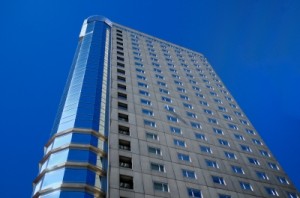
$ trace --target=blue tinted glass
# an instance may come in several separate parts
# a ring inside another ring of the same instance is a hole
[[[59,184],[63,182],[64,172],[65,169],[57,169],[59,170],[52,171],[45,174],[43,181],[42,188],[40,189],[44,189],[48,187],[53,186],[57,184]]]

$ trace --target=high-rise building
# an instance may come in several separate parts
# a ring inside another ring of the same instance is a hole
[[[295,187],[248,119],[206,59],[202,54],[109,21],[105,17],[93,16],[85,20],[80,33],[78,45],[50,139],[45,146],[45,154],[41,161],[39,174],[34,181],[33,197],[50,198],[66,197],[79,198],[107,197],[116,198],[166,197],[179,198],[191,197],[216,198],[252,198],[271,197],[296,198],[298,193]]]

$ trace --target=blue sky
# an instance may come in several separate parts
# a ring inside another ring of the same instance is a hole
[[[282,166],[300,190],[300,175],[298,170],[300,166],[299,145],[300,129],[299,83],[300,77],[300,1],[294,0],[263,0],[239,0],[235,1],[195,0],[180,1],[158,0],[145,1],[131,0],[124,1],[78,0],[66,1],[56,0],[32,1],[15,0],[0,2],[0,76],[0,87],[1,93],[0,102],[2,138],[0,138],[1,173],[2,179],[0,191],[1,197],[30,197],[32,188],[32,182],[38,171],[38,161],[42,158],[44,145],[48,139],[62,92],[75,50],[79,33],[83,20],[90,15],[98,14],[103,15],[116,22],[202,53],[206,56],[225,84],[252,122]]]

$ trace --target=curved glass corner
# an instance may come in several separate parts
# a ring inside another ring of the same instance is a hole
[[[70,197],[85,197],[89,198],[96,197],[104,197],[107,189],[107,179],[106,175],[107,169],[107,139],[109,123],[108,118],[109,111],[106,111],[107,105],[109,101],[109,75],[110,45],[111,27],[105,21],[95,20],[85,20],[66,85],[59,108],[58,113],[51,134],[51,138],[45,147],[45,153],[43,158],[40,163],[40,172],[34,183],[33,197],[53,198]]]

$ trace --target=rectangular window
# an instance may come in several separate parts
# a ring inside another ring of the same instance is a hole
[[[170,129],[171,132],[177,134],[181,134],[182,133],[180,128],[171,126]]]
[[[167,87],[167,84],[165,82],[157,81],[157,83],[160,87],[161,86]]]
[[[124,126],[120,125],[118,127],[119,134],[125,135],[129,136],[130,134],[129,127]]]
[[[120,102],[118,102],[118,108],[124,110],[128,110],[128,105],[124,103]]]
[[[175,108],[168,105],[166,105],[164,106],[167,111],[175,112]]]
[[[243,190],[246,190],[253,191],[253,189],[250,183],[244,182],[240,182],[240,185]]]
[[[199,101],[200,105],[207,106],[208,106],[208,103],[205,101]]]
[[[221,194],[220,193],[218,198],[231,198],[231,196],[229,195]]]
[[[186,112],[188,117],[195,118],[197,118],[196,114],[191,112]]]
[[[125,90],[126,90],[126,85],[121,84],[117,84],[118,89]]]
[[[218,124],[217,120],[212,118],[208,118],[208,122],[212,124]]]
[[[154,121],[144,120],[144,124],[145,126],[156,127],[156,123]]]
[[[200,123],[192,122],[190,122],[191,126],[194,128],[201,129],[201,127]]]
[[[244,145],[240,145],[241,149],[246,152],[252,152],[252,149],[248,146]]]
[[[212,181],[217,184],[224,185],[226,185],[225,180],[224,181],[223,177],[216,176],[212,176]]]
[[[159,88],[160,93],[167,94],[169,94],[169,91],[165,89]]]
[[[213,115],[213,112],[210,110],[206,109],[202,110],[204,111],[204,113],[208,114]]]
[[[152,133],[148,132],[146,132],[146,137],[147,139],[156,140],[157,141],[159,139],[157,134]]]
[[[180,95],[180,98],[184,100],[189,100],[188,96],[182,95]]]
[[[218,138],[219,143],[224,146],[230,146],[229,142],[227,140],[219,139]]]
[[[265,187],[265,189],[268,195],[275,196],[279,196],[278,192],[274,189],[276,188]]]
[[[125,82],[126,82],[126,78],[121,76],[117,76],[118,81]]]
[[[119,149],[130,151],[131,149],[131,145],[129,141],[123,140],[119,140]]]
[[[210,147],[206,146],[200,146],[200,151],[203,152],[208,153],[212,153],[212,151]]]
[[[178,153],[177,155],[179,160],[186,161],[190,162],[191,161],[189,155],[184,154],[182,153]]]
[[[268,166],[272,169],[277,170],[279,170],[279,167],[274,163],[268,162]]]
[[[256,174],[259,179],[265,180],[269,180],[269,178],[266,173],[258,171],[256,171]]]
[[[120,167],[127,168],[131,169],[132,167],[132,159],[128,157],[123,156],[119,156],[119,163]]]
[[[167,120],[173,122],[178,122],[178,118],[177,118],[173,116],[167,115]]]
[[[127,100],[127,94],[122,93],[118,92],[118,98],[120,99]]]
[[[202,195],[200,190],[191,188],[187,188],[188,196],[194,198],[202,198]]]
[[[142,80],[146,80],[146,77],[145,76],[137,75],[137,78]]]
[[[139,90],[139,94],[146,96],[150,96],[150,93],[146,91],[142,90]]]
[[[257,159],[248,157],[249,164],[250,163],[256,165],[260,165],[260,163]]]
[[[171,103],[172,101],[170,98],[162,96],[161,99],[162,97],[162,101],[168,102]]]
[[[152,147],[148,147],[148,152],[156,155],[161,155],[162,154],[160,148]]]
[[[216,161],[211,160],[207,160],[207,158],[205,161],[207,166],[210,167],[215,168],[219,168],[219,167]]]
[[[263,145],[261,141],[256,139],[252,139],[253,143],[259,145]]]
[[[260,152],[262,156],[267,157],[271,157],[271,156],[267,151],[263,150],[259,150],[259,152]]]
[[[223,131],[222,130],[217,128],[213,128],[214,133],[218,134],[223,135]]]
[[[287,185],[289,184],[288,180],[284,177],[280,176],[277,176],[277,179],[279,183]]]
[[[165,168],[164,165],[161,164],[151,163],[151,170],[152,170],[160,172],[165,172]]]
[[[138,82],[138,85],[139,87],[148,88],[148,85],[146,83]]]
[[[191,104],[183,103],[183,106],[186,108],[193,109],[193,106]]]
[[[184,177],[194,179],[196,179],[196,175],[195,172],[190,170],[182,169],[183,178]]]
[[[123,188],[129,189],[133,189],[133,177],[130,176],[120,175],[120,187]]]
[[[245,139],[242,135],[238,134],[234,134],[235,138],[239,140],[243,140],[244,142]]]
[[[185,141],[177,139],[175,139],[173,140],[174,144],[174,145],[184,147],[186,147],[186,145]]]
[[[167,183],[155,182],[153,182],[154,188],[154,190],[159,191],[165,192],[169,192],[169,188]]]
[[[151,106],[151,101],[144,99],[139,100],[141,101],[141,104]]]
[[[144,109],[142,109],[142,113],[149,116],[154,116],[154,114],[152,110]]]
[[[121,121],[128,122],[129,120],[128,115],[120,113],[118,113],[118,120]]]
[[[232,165],[231,167],[233,172],[236,173],[241,174],[245,174],[242,168],[238,166],[234,166]]]
[[[238,127],[236,125],[232,124],[228,124],[228,126],[229,128],[234,130],[238,130]]]
[[[207,140],[204,134],[196,133],[195,132],[195,137],[198,139],[207,141],[205,140]]]
[[[237,159],[237,158],[234,153],[228,152],[225,151],[224,153],[227,158],[230,159]]]
[[[248,134],[255,135],[255,132],[253,130],[247,129],[246,130],[246,131]]]

